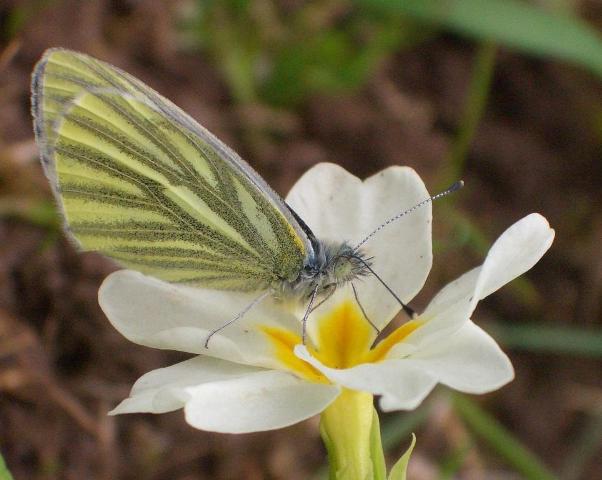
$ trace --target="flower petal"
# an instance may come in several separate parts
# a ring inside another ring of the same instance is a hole
[[[338,396],[340,389],[335,386],[307,382],[285,372],[273,371],[263,371],[235,379],[209,383],[185,389],[190,396],[185,406],[186,419],[189,424],[200,429],[228,433],[241,433],[263,431],[285,427],[301,421],[321,412]]]
[[[418,329],[406,340],[414,345],[427,340],[436,344],[441,338],[449,336],[451,331],[461,327],[470,317],[479,301],[531,268],[551,246],[554,236],[554,230],[550,228],[546,219],[538,214],[530,214],[509,227],[497,240],[491,248],[482,266],[468,272],[449,284],[437,294],[420,317],[425,322],[424,326]]]
[[[550,247],[554,238],[554,230],[550,228],[549,224],[545,218],[539,214],[533,213],[518,221],[504,232],[491,248],[483,265],[476,289],[479,300],[484,298],[534,266]]]
[[[423,350],[417,350],[405,358],[392,358],[373,364],[363,364],[347,369],[335,369],[327,367],[309,353],[305,346],[299,345],[295,348],[295,354],[318,370],[332,382],[354,390],[366,391],[382,396],[380,404],[384,411],[415,409],[434,387],[439,382],[457,390],[469,393],[483,393],[495,390],[512,380],[514,373],[510,361],[491,337],[469,320],[468,321],[448,338]]]
[[[408,359],[416,366],[435,378],[441,383],[460,391],[478,394],[496,390],[510,381],[514,378],[514,371],[509,359],[490,336],[470,320],[446,340],[416,353]]]
[[[309,353],[306,347],[298,344],[295,348],[295,354],[300,358],[308,362],[322,373],[332,382],[353,390],[364,391],[377,395],[382,395],[380,402],[381,408],[386,411],[397,410],[410,410],[416,408],[424,399],[437,383],[436,379],[411,361],[401,360],[387,360],[377,363],[363,364],[347,369],[335,369],[327,367]]]
[[[390,167],[367,179],[363,182],[340,167],[332,164],[319,164],[307,172],[296,184],[287,197],[287,201],[321,241],[349,242],[354,246],[387,220],[429,197],[424,184],[415,171],[407,167]],[[368,241],[362,249],[369,257],[374,255],[373,268],[404,302],[411,300],[424,284],[432,263],[431,230],[431,208],[429,204],[388,225]],[[399,310],[397,302],[374,277],[369,276],[357,283],[360,300],[368,315],[379,327],[385,326]]]
[[[210,331],[223,325],[234,318],[252,302],[253,296],[236,293],[193,288],[170,284],[134,271],[123,270],[115,272],[105,279],[99,291],[99,303],[114,327],[127,338],[136,343],[154,348],[169,349],[212,356],[232,361],[271,368],[279,365],[273,357],[272,349],[264,334],[255,329],[257,324],[277,326],[300,332],[299,322],[293,315],[274,305],[272,299],[267,299],[252,308],[241,318],[212,337],[208,348],[203,347]]]
[[[138,379],[132,388],[130,396],[109,413],[116,414],[140,412],[163,413],[182,408],[190,396],[186,391],[188,387],[210,382],[228,380],[267,370],[237,364],[209,357],[198,356],[168,367],[157,369],[147,373]]]

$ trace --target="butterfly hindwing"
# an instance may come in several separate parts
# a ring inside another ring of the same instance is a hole
[[[284,203],[256,173],[231,150],[177,107],[138,80],[116,68],[87,56],[64,50],[50,50],[36,67],[33,80],[33,108],[36,134],[46,172],[53,186],[69,230],[84,249],[99,251],[126,266],[171,282],[183,282],[214,288],[246,291],[265,289],[279,280],[296,278],[311,247],[310,241]]]

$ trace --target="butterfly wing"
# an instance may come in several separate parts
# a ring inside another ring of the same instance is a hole
[[[64,215],[67,229],[83,249],[99,251],[123,265],[171,282],[182,282],[213,288],[245,291],[265,289],[279,280],[296,278],[312,248],[310,240],[285,203],[240,157],[176,106],[137,79],[110,65],[82,54],[60,49],[47,51],[36,67],[32,79],[34,125],[43,165]]]

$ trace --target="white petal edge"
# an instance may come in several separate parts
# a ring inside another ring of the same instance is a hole
[[[468,272],[446,286],[435,296],[419,319],[425,321],[424,325],[412,333],[405,341],[414,344],[420,344],[426,341],[435,343],[463,325],[469,319],[479,300],[484,298],[534,266],[550,247],[554,238],[554,230],[550,228],[546,218],[534,212],[520,220],[503,232],[490,249],[483,265]]]
[[[428,191],[415,171],[408,167],[390,167],[370,177],[363,182],[337,165],[325,163],[315,166],[303,175],[287,196],[287,202],[310,227],[318,239],[339,242],[346,241],[354,246],[384,222],[428,197]],[[432,264],[431,205],[429,204],[388,225],[365,244],[364,251],[369,256],[373,256],[373,268],[398,295],[403,300],[407,302],[422,288]],[[384,327],[399,310],[397,302],[374,277],[370,276],[356,282],[360,299],[367,313],[379,327]]]
[[[506,230],[494,244],[491,248],[484,263],[475,289],[479,299],[482,299],[494,292],[510,281],[532,268],[552,245],[555,233],[550,227],[548,222],[541,214],[533,213],[520,220]]]
[[[164,413],[182,408],[190,396],[185,390],[186,388],[209,382],[226,380],[243,377],[247,375],[265,370],[233,363],[209,357],[199,356],[173,365],[148,372],[136,381],[128,398],[124,400],[108,414],[113,415],[117,414],[143,412],[150,413]]]
[[[417,407],[437,384],[436,379],[422,369],[407,361],[401,360],[387,360],[377,363],[359,365],[348,369],[335,369],[327,367],[309,353],[306,347],[298,344],[295,348],[295,354],[300,358],[309,363],[321,372],[332,382],[353,390],[369,392],[375,395],[381,395],[380,404],[381,408],[386,411],[401,410],[411,410]]]
[[[122,270],[113,273],[106,278],[99,290],[99,304],[111,323],[120,333],[133,342],[154,348],[176,350],[190,353],[207,355],[235,362],[271,368],[280,364],[273,358],[272,347],[261,332],[256,328],[258,324],[283,327],[295,331],[300,331],[299,321],[294,315],[275,305],[270,298],[252,308],[241,318],[212,337],[207,350],[204,345],[210,331],[234,319],[256,296],[237,293],[194,288],[171,284],[130,270]]]
[[[426,372],[440,383],[444,384],[456,390],[468,393],[479,394],[495,390],[510,382],[514,377],[514,372],[511,362],[493,339],[484,331],[469,320],[463,326],[447,339],[427,349],[421,350],[410,356],[408,360],[412,361],[414,365]]]
[[[209,383],[187,388],[186,392],[190,397],[185,406],[186,421],[194,427],[204,430],[226,433],[243,433],[265,431],[289,426],[311,417],[323,411],[340,394],[340,389],[335,386],[307,382],[285,372],[275,371],[265,371],[256,373],[237,379]]]

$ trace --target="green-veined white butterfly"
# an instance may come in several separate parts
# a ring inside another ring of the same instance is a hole
[[[339,285],[369,273],[375,274],[359,248],[373,233],[355,247],[345,243],[331,244],[320,241],[303,221],[267,184],[256,172],[233,151],[179,108],[137,79],[117,68],[83,54],[61,49],[49,49],[34,69],[32,82],[32,106],[35,134],[43,165],[63,214],[67,231],[83,249],[99,251],[125,266],[170,282],[183,283],[217,289],[264,292],[249,308],[269,294],[309,301],[303,327],[314,300],[331,292]],[[407,210],[384,224],[404,215]]]

